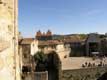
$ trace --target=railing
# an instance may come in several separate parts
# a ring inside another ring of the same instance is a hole
[[[35,72],[34,75],[34,80],[48,80],[48,72],[46,71],[44,72]]]

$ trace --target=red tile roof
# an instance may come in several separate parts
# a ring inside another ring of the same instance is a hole
[[[34,40],[34,38],[22,38],[24,39],[20,40],[20,44],[31,44]]]
[[[56,40],[49,40],[45,41],[39,41],[39,46],[44,45],[53,45],[62,44],[63,42]]]
[[[73,43],[78,42],[82,42],[83,40],[79,38],[81,37],[77,36],[69,36],[71,37],[66,37],[64,40],[65,44],[66,42],[69,43]]]

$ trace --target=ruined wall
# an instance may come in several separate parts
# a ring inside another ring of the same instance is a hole
[[[96,80],[103,74],[107,71],[107,67],[100,67],[98,68],[94,68],[82,69],[68,70],[64,70],[62,73],[62,80]]]
[[[19,64],[18,46],[18,39],[17,35],[18,37],[17,21],[18,13],[17,15],[18,8],[17,4],[18,4],[17,0],[0,0],[0,80],[20,80],[20,74],[19,76],[20,71]]]
[[[60,44],[56,46],[56,51],[59,56],[59,57],[61,60],[62,62],[65,57],[69,57],[69,54],[71,50],[70,51],[69,45]]]

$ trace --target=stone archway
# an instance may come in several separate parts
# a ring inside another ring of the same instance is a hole
[[[49,53],[44,55],[43,57],[40,55],[38,56],[43,58],[40,59],[43,59],[45,57],[44,61],[38,61],[36,64],[35,68],[35,72],[43,72],[47,71],[48,73],[48,80],[61,80],[61,63],[60,59],[58,55],[55,51],[53,51],[49,52]],[[38,53],[40,54],[42,53]],[[44,54],[44,53],[43,52],[43,54]]]
[[[61,63],[60,59],[58,55],[55,51],[50,52],[49,54],[47,54],[48,59],[47,60],[47,65],[48,63],[47,67],[48,75],[48,80],[61,80]]]

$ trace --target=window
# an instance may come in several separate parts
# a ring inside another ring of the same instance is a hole
[[[24,54],[23,57],[26,58],[27,58],[27,54]]]

